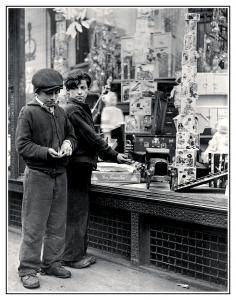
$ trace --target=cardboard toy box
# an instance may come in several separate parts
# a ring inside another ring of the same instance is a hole
[[[93,170],[91,179],[92,183],[95,182],[125,182],[140,183],[141,179],[141,177],[140,173],[119,172],[104,172],[94,171]]]
[[[97,168],[95,172],[94,170],[92,173],[91,181],[94,182],[127,182],[140,183],[141,177],[140,173],[133,173],[136,169],[134,166],[125,164],[109,163],[105,162],[101,162],[97,164]]]
[[[177,180],[178,184],[178,185],[183,184],[196,179],[196,168],[193,168],[189,167],[187,168],[178,168],[177,174],[178,178]]]
[[[196,162],[197,150],[192,150],[187,149],[187,150],[178,149],[177,151],[176,149],[175,162],[175,167],[181,168],[192,167],[196,167]]]
[[[182,132],[184,133],[177,133],[176,136],[176,149],[199,149],[200,145],[200,134],[192,133]]]
[[[186,116],[180,115],[180,118],[177,119],[177,132],[183,132],[198,133],[198,117],[194,115],[184,115]]]

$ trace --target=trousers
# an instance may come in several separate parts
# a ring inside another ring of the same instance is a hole
[[[74,262],[80,260],[82,256],[86,254],[87,247],[88,243],[87,231],[88,227],[89,215],[89,210],[91,182],[91,177],[93,165],[89,163],[77,162],[70,162],[67,168],[68,184],[68,191],[67,214],[66,236],[65,241],[65,250],[61,260],[66,261]]]
[[[19,257],[20,263],[18,269],[20,277],[30,274],[36,274],[40,267],[46,269],[53,266],[61,265],[61,255],[63,254],[65,245],[66,220],[67,206],[67,176],[65,172],[53,178],[49,175],[39,171],[30,169],[27,166],[24,173],[24,179],[23,184],[24,188],[22,210],[22,233]],[[41,250],[42,252],[42,261],[41,258]]]

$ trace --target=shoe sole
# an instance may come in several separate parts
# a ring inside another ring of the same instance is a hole
[[[40,272],[40,275],[43,276],[53,276],[57,278],[61,278],[64,279],[72,277],[71,276],[71,274],[67,276],[55,276],[54,274],[50,274],[45,272],[46,273]]]
[[[56,276],[53,274],[49,274],[47,273],[44,275],[53,276],[57,278],[66,279],[71,277],[71,274],[67,276]]]
[[[28,286],[23,283],[23,285],[25,288],[32,289],[40,287],[40,284],[33,286]]]
[[[24,287],[28,289],[32,289],[40,287],[40,285],[34,286],[27,286],[23,284]]]

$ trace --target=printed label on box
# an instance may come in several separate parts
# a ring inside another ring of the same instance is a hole
[[[191,82],[196,82],[197,78],[197,68],[196,66],[184,65],[182,67],[182,81],[185,82],[185,81],[189,82],[193,81]]]
[[[133,115],[132,116],[130,115],[126,115],[125,118],[125,132],[131,132],[129,133],[135,132],[139,132],[140,130],[140,117],[138,114],[137,116]]]
[[[177,132],[183,132],[198,133],[198,117],[194,115],[184,115],[186,116],[181,115],[179,119],[177,119]]]
[[[136,173],[120,172],[102,172],[94,171],[92,172],[91,181],[100,182],[127,182],[140,183],[140,173]]]
[[[130,98],[130,115],[151,115],[151,110],[152,98],[150,97],[141,97],[139,98]]]
[[[184,133],[177,133],[176,136],[176,149],[199,149],[200,145],[200,134],[190,133],[182,132]]]
[[[196,36],[194,35],[185,35],[184,38],[184,50],[196,50]]]
[[[192,181],[196,179],[196,168],[189,168],[191,167],[188,168],[178,169],[178,185],[186,183],[190,181]]]
[[[197,21],[192,19],[190,20],[186,20],[185,23],[185,35],[189,34],[192,35],[196,35],[197,33]]]
[[[197,150],[181,150],[177,149],[175,153],[176,153],[175,158],[175,166],[178,167],[183,167],[181,168],[190,167],[196,167],[196,160]]]
[[[187,97],[189,98],[182,98],[181,101],[181,114],[184,115],[194,115],[196,112],[196,100],[197,99],[193,98]]]

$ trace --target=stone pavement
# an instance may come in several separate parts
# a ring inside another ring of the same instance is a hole
[[[84,293],[227,293],[227,290],[223,287],[213,284],[166,271],[145,269],[145,267],[141,268],[130,268],[130,262],[117,256],[93,249],[89,249],[88,253],[95,255],[97,258],[97,262],[87,268],[76,270],[77,269],[67,268],[72,272],[72,277],[68,279],[61,279],[51,276],[44,276],[38,275],[40,282],[40,288],[34,289],[27,289],[23,287],[17,272],[20,241],[20,230],[10,228],[8,232],[8,254],[7,269],[8,273],[7,288],[7,293]],[[181,283],[188,285],[189,289],[183,288],[176,285]]]

